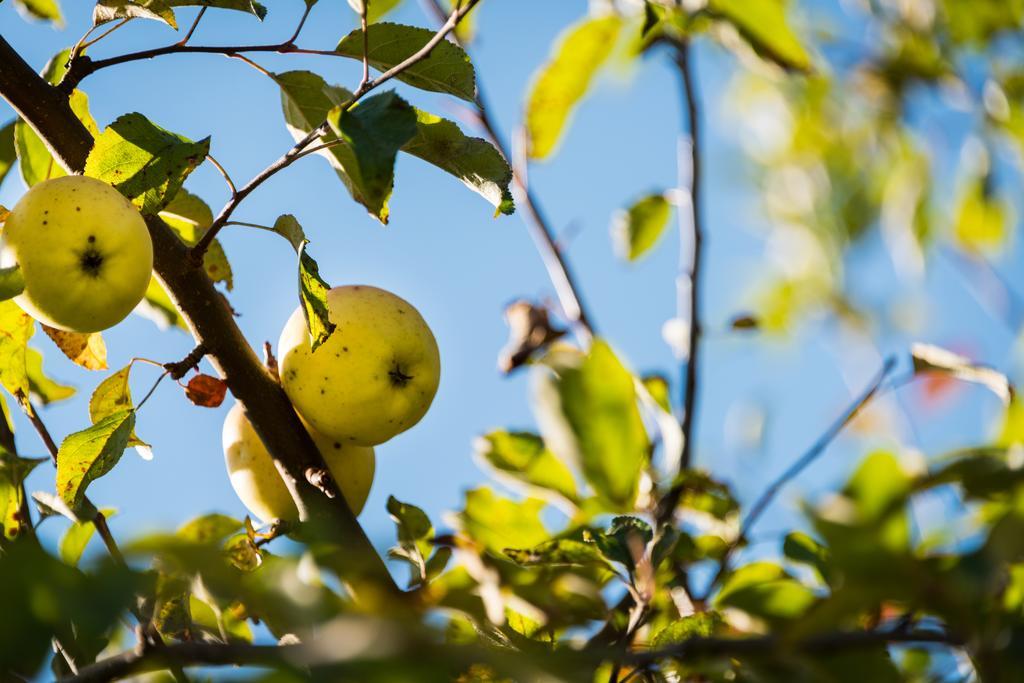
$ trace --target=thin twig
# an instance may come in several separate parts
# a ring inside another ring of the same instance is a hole
[[[239,60],[247,64],[264,75],[273,78],[273,73],[253,60],[241,54],[236,53],[228,55],[228,56]]]
[[[199,11],[191,26],[182,40],[177,43],[182,46],[186,45],[194,33],[208,8],[207,6],[203,6]]]
[[[691,47],[689,43],[673,43],[675,50],[675,62],[680,75],[685,113],[686,139],[680,145],[678,156],[680,192],[690,200],[678,206],[680,247],[680,270],[677,280],[677,305],[682,315],[684,307],[688,308],[689,332],[687,355],[681,374],[682,383],[681,390],[682,411],[681,426],[683,441],[678,467],[680,473],[690,468],[694,455],[701,343],[703,330],[700,303],[704,229],[702,221],[701,181],[702,177],[700,136],[701,124],[698,96],[698,87],[692,67]],[[671,522],[684,488],[684,482],[680,478],[659,501],[656,517],[659,525]],[[691,252],[684,253],[686,242],[689,231]],[[688,270],[683,266],[689,264]]]
[[[295,31],[285,44],[288,45],[294,45],[294,43],[298,38],[311,11],[314,3],[308,1]]]
[[[754,526],[780,490],[822,455],[839,434],[864,408],[883,387],[885,381],[896,367],[897,361],[896,357],[889,357],[884,361],[882,366],[870,384],[853,402],[826,430],[814,443],[775,480],[768,486],[751,506],[742,524],[735,540],[727,546],[720,561],[718,569],[705,592],[705,600],[724,576],[728,569],[729,560],[734,552],[749,534]]]
[[[229,187],[232,194],[233,195],[237,193],[236,187],[230,176],[221,164],[211,155],[207,154],[207,159],[211,162],[221,175]]]
[[[243,200],[265,181],[300,158],[304,149],[328,129],[328,122],[324,121],[290,149],[236,192],[226,204],[200,240],[190,249],[190,255],[193,265],[201,265],[203,255],[236,208]],[[433,50],[475,5],[480,0],[470,0],[465,5],[461,5],[452,12],[444,24],[424,46],[404,60],[373,79],[360,83],[350,99],[341,106],[343,111],[350,109],[366,94],[428,57]]]
[[[556,294],[564,314],[581,340],[586,341],[595,334],[595,329],[584,305],[580,290],[567,262],[556,241],[555,233],[542,210],[536,197],[526,181],[524,169],[513,168],[513,186],[517,193],[517,203],[526,209],[524,219]],[[493,120],[478,77],[476,96],[474,100],[478,123],[489,141],[511,165],[512,157]],[[424,4],[440,21],[447,16],[438,0],[424,0]],[[452,40],[466,49],[457,36],[453,35]]]
[[[153,394],[164,378],[170,374],[170,370],[166,370],[159,375],[150,389],[134,408],[137,413]]]
[[[361,88],[369,79],[369,48],[368,25],[367,17],[368,15],[368,8],[370,0],[360,0],[360,20],[362,36],[362,75],[360,83],[358,87]]]

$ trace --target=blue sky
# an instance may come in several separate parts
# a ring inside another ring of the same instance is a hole
[[[527,373],[502,378],[494,363],[507,335],[501,311],[515,297],[554,297],[520,216],[492,218],[492,208],[449,176],[411,157],[399,158],[389,227],[381,227],[353,202],[323,159],[304,159],[262,186],[234,215],[239,220],[268,224],[281,213],[294,213],[304,226],[323,275],[331,284],[366,283],[390,289],[417,306],[438,336],[443,365],[441,386],[431,410],[418,426],[378,448],[378,474],[361,520],[379,547],[389,546],[394,534],[383,504],[389,494],[421,506],[435,519],[460,505],[462,492],[486,479],[471,457],[473,438],[495,427],[533,428]],[[725,332],[730,316],[744,311],[767,268],[762,235],[766,224],[736,137],[736,118],[724,97],[737,67],[733,57],[701,40],[695,52],[704,101],[708,268],[704,285],[706,337],[696,462],[733,483],[745,499],[755,494],[816,438],[876,371],[882,354],[904,349],[912,338],[968,348],[977,358],[1007,371],[1015,368],[1014,335],[984,311],[946,261],[933,259],[922,282],[896,284],[879,239],[870,238],[848,259],[853,290],[869,305],[882,309],[904,299],[925,318],[912,337],[877,324],[865,338],[853,338],[826,321],[806,323],[787,338],[764,339]],[[660,370],[678,378],[678,367],[659,331],[674,313],[678,239],[673,231],[647,260],[633,266],[622,263],[613,252],[608,226],[614,211],[643,193],[673,186],[681,111],[677,76],[666,60],[656,55],[630,69],[612,69],[582,106],[555,159],[531,169],[530,180],[557,231],[571,234],[568,253],[598,328],[636,371]],[[100,126],[135,110],[164,127],[195,139],[212,135],[212,154],[242,183],[290,147],[274,83],[239,61],[211,55],[174,55],[100,71],[82,83]],[[231,401],[216,411],[193,407],[170,381],[164,383],[139,415],[137,432],[154,446],[155,460],[145,463],[129,451],[115,470],[89,488],[95,503],[121,509],[111,526],[119,537],[172,526],[208,510],[243,516],[224,469],[219,429]],[[583,0],[483,2],[473,60],[504,134],[518,125],[527,84],[560,30],[587,11]],[[840,441],[825,460],[784,493],[775,511],[762,522],[762,536],[790,521],[799,498],[836,485],[870,446],[917,446],[929,454],[982,439],[999,413],[998,401],[980,389],[967,388],[925,416],[917,407],[913,388],[900,393],[909,416],[894,412],[895,432]],[[249,342],[275,341],[296,303],[293,251],[282,239],[259,231],[229,226],[221,237],[234,269],[235,288],[229,297]],[[289,36],[304,4],[275,1],[265,23],[234,12],[209,12],[193,40],[195,44],[272,43]],[[91,3],[64,1],[68,31],[22,22],[8,2],[0,6],[0,32],[37,69],[87,27]],[[178,360],[191,349],[191,339],[179,332],[159,332],[149,321],[134,316],[105,334],[113,370],[137,354],[160,361]],[[58,439],[87,425],[85,398],[104,376],[71,365],[38,333],[50,374],[79,388],[77,399],[48,408],[43,416]],[[355,25],[357,19],[344,0],[321,0],[299,42],[304,47],[330,48]],[[351,88],[360,79],[357,62],[322,57],[259,55],[256,61],[271,70],[310,69]],[[95,47],[95,55],[110,55],[168,43],[179,37],[157,22],[135,21]],[[725,433],[748,405],[767,407],[768,427],[762,449],[738,450]],[[217,210],[228,196],[221,179],[207,163],[186,185]],[[397,85],[397,90],[420,107],[456,119],[458,103]],[[947,173],[953,173],[966,122],[955,117],[939,121],[948,125]],[[24,455],[38,455],[42,450],[26,422],[18,420],[18,442]],[[416,3],[407,0],[391,20],[430,26]],[[14,172],[0,189],[0,203],[12,206],[25,188]],[[157,372],[140,364],[134,372],[133,391],[141,397]],[[33,490],[52,488],[52,470],[41,466],[29,482]],[[180,22],[187,26],[193,10],[181,9]],[[47,522],[48,536],[58,533],[60,523]],[[12,113],[0,103],[0,118]]]

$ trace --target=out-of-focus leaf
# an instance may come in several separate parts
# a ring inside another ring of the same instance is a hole
[[[0,301],[5,301],[14,298],[23,292],[25,287],[25,281],[20,266],[16,264],[12,266],[4,268],[0,268]]]
[[[979,253],[990,253],[997,250],[1005,243],[1009,227],[1014,224],[1013,210],[1012,205],[996,196],[988,189],[989,183],[982,179],[976,179],[968,184],[961,197],[955,215],[954,234],[959,245],[967,251]]]
[[[542,543],[531,548],[504,548],[504,554],[518,564],[526,566],[571,565],[578,565],[605,564],[606,560],[594,545],[569,539],[557,539]]]
[[[671,414],[670,388],[668,379],[662,375],[657,374],[645,375],[641,380],[644,386],[657,405],[665,412]]]
[[[395,524],[398,539],[401,544],[415,544],[428,540],[434,528],[429,518],[422,509],[414,505],[402,502],[390,495],[386,504],[387,510]]]
[[[209,137],[197,142],[160,128],[139,113],[129,113],[118,118],[98,136],[86,162],[85,174],[111,184],[147,214],[155,214],[162,210],[178,193],[186,177],[206,158],[210,144]]]
[[[476,92],[475,73],[468,56],[462,48],[447,40],[441,40],[433,49],[429,56],[398,74],[396,78],[414,87],[429,91],[446,93],[473,103]],[[390,23],[379,23],[368,26],[368,61],[376,70],[385,71],[407,59],[426,45],[435,36],[435,31],[423,28]],[[363,52],[363,32],[357,29],[343,38],[336,47],[338,54],[362,61]]]
[[[12,540],[18,537],[22,531],[29,527],[31,520],[22,517],[24,502],[24,494],[23,483],[28,474],[45,459],[31,459],[21,458],[0,448],[0,531],[5,539]]]
[[[533,487],[554,491],[570,501],[577,501],[576,485],[572,473],[567,466],[546,448],[541,438],[529,432],[511,432],[499,430],[480,438],[477,443],[477,455],[499,472],[510,476]]]
[[[822,580],[828,581],[831,574],[829,566],[829,554],[828,549],[803,532],[794,531],[787,534],[783,546],[783,551],[786,557],[792,561],[807,565],[815,569]]]
[[[555,51],[536,76],[527,99],[525,125],[528,137],[528,156],[534,159],[545,159],[554,151],[563,134],[574,108],[587,92],[600,67],[610,55],[624,20],[616,14],[601,17],[584,19],[568,29],[560,36]]]
[[[639,410],[634,377],[621,363],[606,342],[599,339],[594,341],[589,352],[578,366],[565,368],[555,375],[550,386],[540,388],[537,411],[545,442],[552,451],[565,461],[578,462],[586,479],[600,499],[613,510],[632,510],[637,494],[641,470],[648,456],[649,443]]]
[[[470,189],[479,194],[496,208],[496,213],[511,215],[515,209],[510,187],[512,171],[508,163],[493,145],[483,139],[466,136],[454,122],[415,108],[417,123],[417,132],[402,148],[402,150],[438,167],[459,179]]]
[[[47,21],[51,21],[58,26],[63,26],[64,22],[60,6],[56,0],[14,0],[15,6],[24,14],[33,18]]]
[[[739,504],[728,486],[714,479],[705,471],[694,469],[689,469],[680,473],[673,484],[682,488],[679,505],[680,509],[694,510],[709,514],[718,519],[724,520],[739,510]]]
[[[766,562],[756,562],[736,569],[724,583],[714,602],[717,608],[729,607],[740,609],[752,615],[769,620],[785,620],[798,618],[813,604],[815,597],[811,590],[786,574],[782,568],[774,564]]]
[[[195,6],[238,11],[253,15],[261,21],[265,18],[267,11],[266,7],[254,0],[164,0],[166,4],[172,7]]]
[[[962,381],[973,382],[986,387],[1008,405],[1013,396],[1013,388],[1006,375],[988,367],[977,365],[967,358],[937,346],[921,343],[912,344],[911,353],[915,373],[941,373]]]
[[[525,299],[520,299],[508,305],[505,310],[505,319],[509,329],[509,337],[506,345],[499,354],[498,369],[507,374],[528,363],[533,359],[540,356],[552,343],[565,335],[567,331],[552,324],[547,308],[541,304],[535,304]]]
[[[0,383],[15,398],[29,396],[30,385],[27,369],[27,344],[34,332],[34,322],[30,316],[22,311],[12,300],[0,302]]]
[[[76,524],[83,523],[94,518],[98,510],[85,498],[77,511],[72,509],[56,494],[45,491],[35,491],[30,495],[35,502],[41,518],[56,516],[61,516]]]
[[[168,224],[186,245],[193,246],[198,242],[209,228],[213,221],[212,211],[202,199],[182,188],[175,194],[173,199],[159,212],[159,216]],[[231,291],[233,287],[233,273],[220,240],[214,239],[204,254],[204,268],[213,283],[224,282],[227,290]]]
[[[204,631],[208,635],[218,638],[224,642],[238,642],[251,643],[253,639],[252,631],[245,617],[244,605],[235,604],[227,609],[221,610],[199,599],[195,595],[191,595],[189,608],[193,625]]]
[[[400,4],[402,0],[371,0],[367,6],[367,20],[370,24],[378,22],[384,16]],[[363,6],[363,0],[348,0],[348,3],[355,13],[361,14]]]
[[[0,183],[2,183],[11,168],[17,160],[17,154],[14,142],[14,136],[15,126],[18,119],[13,119],[1,128],[0,126]]]
[[[663,648],[680,643],[692,638],[708,638],[714,636],[726,624],[719,613],[713,611],[706,611],[686,616],[672,622],[659,631],[654,637],[651,644],[653,648]]]
[[[710,0],[709,9],[713,14],[724,19],[734,26],[743,37],[760,56],[785,68],[798,71],[808,71],[811,67],[811,60],[800,40],[789,25],[786,15],[786,0]]]
[[[484,487],[466,492],[464,510],[457,516],[463,531],[493,554],[502,556],[505,548],[523,548],[536,546],[548,539],[549,535],[540,518],[540,513],[545,505],[543,501],[531,498],[521,501],[516,501],[495,495],[491,489]]]
[[[603,532],[598,531],[590,532],[586,535],[587,540],[593,542],[602,555],[610,561],[619,563],[625,566],[631,573],[635,570],[637,561],[645,554],[647,546],[653,539],[653,531],[648,523],[636,517],[628,516],[620,516],[614,518],[608,529]]]
[[[67,399],[74,395],[76,391],[74,387],[61,384],[48,377],[43,370],[43,355],[35,349],[27,348],[26,368],[30,391],[31,395],[42,404],[45,405]]]
[[[154,322],[160,329],[177,328],[187,332],[188,327],[184,319],[174,305],[172,300],[156,277],[152,278],[142,301],[136,309],[136,313]]]
[[[108,368],[106,346],[100,332],[86,334],[61,330],[41,324],[43,331],[68,358],[75,363],[89,370],[104,370]]]
[[[618,252],[629,261],[636,261],[652,249],[660,239],[669,223],[671,212],[671,206],[663,194],[651,194],[640,199],[616,216],[612,228]]]
[[[135,417],[133,410],[124,410],[110,415],[91,427],[67,436],[60,446],[57,458],[57,490],[62,499],[73,509],[79,508],[89,483],[109,472],[118,462],[127,446],[134,427]]]
[[[70,566],[77,567],[85,549],[95,532],[95,525],[92,519],[80,522],[71,525],[61,538],[59,545],[59,553],[62,560]],[[104,508],[99,511],[108,519],[117,514],[117,510],[110,508]]]
[[[187,541],[198,543],[216,543],[220,542],[243,527],[243,523],[237,519],[218,513],[211,513],[193,519],[182,525],[177,531],[177,536]]]
[[[416,113],[406,101],[393,92],[389,91],[366,99],[350,109],[335,107],[328,114],[327,118],[334,133],[344,140],[352,153],[351,161],[345,165],[345,169],[352,182],[358,189],[371,213],[386,224],[389,213],[387,203],[393,189],[395,160],[398,151],[417,134]]]

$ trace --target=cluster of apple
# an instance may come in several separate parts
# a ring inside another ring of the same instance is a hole
[[[426,413],[438,388],[440,369],[439,350],[430,328],[412,305],[390,292],[369,286],[355,285],[332,288],[327,294],[328,314],[336,330],[313,352],[302,308],[296,310],[284,327],[278,345],[280,382],[325,460],[351,509],[358,515],[366,501],[375,471],[374,447],[415,425]],[[154,250],[145,221],[135,207],[109,184],[83,176],[69,176],[38,183],[20,199],[4,222],[1,263],[4,267],[19,266],[25,287],[15,300],[26,312],[48,326],[86,334],[109,328],[127,316],[141,301],[151,280]],[[228,412],[223,431],[223,450],[233,489],[253,515],[264,521],[296,518],[297,510],[267,450],[239,403]]]

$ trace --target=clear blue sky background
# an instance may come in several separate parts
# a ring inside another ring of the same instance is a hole
[[[516,297],[554,296],[520,217],[491,218],[492,208],[449,176],[411,157],[399,158],[391,224],[384,229],[353,202],[323,159],[308,158],[272,179],[242,205],[235,218],[266,224],[283,212],[294,213],[305,227],[324,277],[333,284],[368,283],[395,291],[418,307],[438,337],[443,359],[442,387],[422,424],[378,448],[378,474],[362,520],[378,547],[390,545],[394,533],[383,504],[389,494],[424,507],[435,520],[460,505],[462,492],[486,478],[471,458],[473,438],[495,427],[533,428],[527,373],[502,378],[494,364],[506,337],[502,308]],[[933,258],[923,282],[895,281],[879,239],[871,237],[849,257],[851,288],[862,304],[888,316],[892,305],[906,301],[925,321],[910,337],[878,323],[867,338],[851,338],[826,321],[810,322],[785,339],[727,334],[727,319],[745,309],[767,272],[763,237],[767,225],[736,137],[736,117],[723,99],[737,67],[731,56],[701,40],[696,54],[704,102],[708,259],[704,293],[708,333],[701,388],[698,463],[729,481],[748,500],[810,444],[875,373],[883,353],[905,349],[912,338],[963,348],[1001,369],[1015,369],[1014,335],[984,311],[946,261]],[[534,168],[530,179],[557,230],[573,234],[568,252],[599,328],[637,371],[662,370],[676,378],[679,372],[659,330],[674,313],[678,236],[670,233],[651,257],[630,267],[614,255],[607,226],[614,211],[640,194],[673,186],[681,110],[676,74],[663,57],[653,56],[629,71],[612,70],[586,101],[554,161]],[[159,125],[196,139],[212,134],[212,152],[239,183],[247,180],[290,146],[275,84],[239,61],[211,55],[177,55],[101,71],[82,83],[101,127],[125,112],[140,111]],[[229,485],[220,444],[221,422],[232,400],[216,411],[193,407],[173,383],[165,382],[139,416],[138,433],[154,445],[155,460],[145,463],[129,451],[115,470],[90,488],[92,500],[121,509],[111,526],[120,537],[175,525],[205,511],[245,514]],[[763,536],[791,521],[799,499],[837,485],[867,447],[903,443],[931,453],[980,440],[1000,413],[997,400],[980,389],[966,388],[925,414],[913,389],[900,392],[907,413],[891,412],[894,431],[843,440],[782,497],[775,512],[762,524]],[[503,132],[518,124],[525,89],[559,31],[587,11],[583,0],[507,2],[487,0],[479,11],[480,38],[471,52]],[[280,237],[241,228],[228,228],[222,237],[236,277],[230,299],[250,343],[275,342],[296,301],[293,251]],[[275,0],[265,23],[235,12],[209,12],[192,42],[199,44],[270,43],[290,35],[303,3]],[[88,26],[91,3],[65,0],[68,30],[22,22],[9,2],[0,6],[0,32],[37,69]],[[178,360],[192,348],[191,339],[179,331],[160,332],[147,320],[134,316],[105,334],[113,370],[136,354],[162,361]],[[58,439],[87,425],[86,397],[104,377],[68,363],[39,332],[35,344],[45,352],[49,373],[79,388],[78,398],[46,409],[43,416]],[[322,0],[305,30],[300,45],[329,49],[355,25],[355,16],[344,0]],[[259,55],[256,60],[271,70],[310,69],[351,88],[359,79],[359,65],[349,60],[314,57]],[[136,21],[96,47],[96,56],[107,55],[173,42],[178,34],[156,22]],[[727,435],[729,416],[748,403],[765,408],[768,423],[762,448],[739,450]],[[924,135],[941,128],[946,140],[938,174],[953,177],[967,119],[959,116],[930,120],[932,106],[921,104]],[[186,184],[217,210],[227,197],[223,182],[207,163]],[[456,102],[397,86],[418,107],[456,117]],[[43,452],[28,424],[18,419],[18,445],[27,456]],[[14,171],[0,190],[0,202],[11,207],[25,189]],[[392,20],[431,26],[415,2],[408,0]],[[137,397],[147,390],[157,371],[137,365],[132,384]],[[52,468],[40,467],[30,480],[32,490],[53,489]],[[856,34],[859,18],[816,9]],[[60,522],[46,522],[50,538],[60,531]],[[194,10],[181,9],[179,19],[186,26]],[[0,119],[12,114],[0,103]]]

